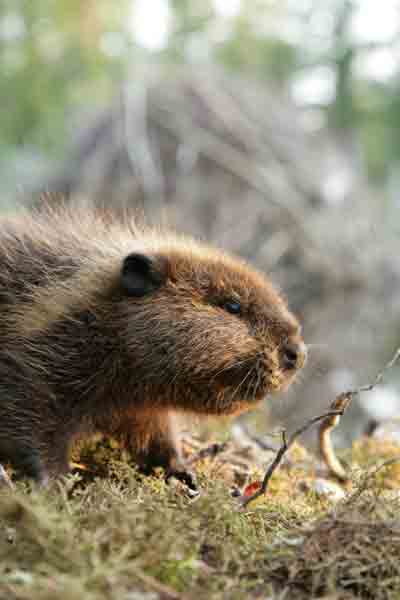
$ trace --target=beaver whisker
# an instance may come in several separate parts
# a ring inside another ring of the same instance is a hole
[[[236,370],[239,366],[242,366],[256,359],[257,355],[256,356],[256,357],[252,356],[245,359],[237,362],[232,365],[229,365],[225,367],[219,371],[212,377],[211,382],[215,381],[216,378],[223,373]]]
[[[244,398],[249,399],[252,397],[254,398],[254,393],[252,394],[250,394],[251,387],[254,385],[254,380],[255,379],[251,378],[247,385],[245,395],[244,393]],[[255,373],[256,375],[256,367],[253,367],[250,372],[252,375],[253,377]]]
[[[257,397],[258,391],[261,386],[262,375],[261,372],[260,365],[258,364],[256,369],[257,377],[256,383],[254,389],[254,399]]]
[[[252,369],[250,369],[244,377],[240,383],[235,389],[231,396],[231,401],[233,402],[235,398],[236,395],[249,376],[251,375],[252,371]],[[246,397],[246,396],[247,395],[243,396]]]

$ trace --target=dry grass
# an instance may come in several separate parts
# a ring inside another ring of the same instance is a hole
[[[375,599],[398,598],[400,593],[400,522],[397,517],[400,502],[381,503],[378,511],[376,499],[371,499],[367,502],[359,503],[352,511],[345,507],[339,513],[320,520],[305,533],[304,540],[286,560],[277,562],[274,575],[284,586],[289,584],[292,591],[296,590],[298,598],[318,597],[322,594],[336,594],[340,593],[339,597],[358,597]]]
[[[353,468],[353,484],[346,500],[335,506],[329,500],[318,498],[312,486],[316,462],[298,446],[291,450],[288,462],[272,478],[268,496],[242,510],[230,490],[238,463],[245,469],[244,455],[231,450],[199,464],[197,469],[202,491],[198,498],[190,498],[181,484],[166,485],[161,478],[142,478],[115,448],[100,445],[84,449],[80,458],[91,470],[72,475],[44,491],[33,490],[21,481],[14,494],[4,488],[0,495],[0,599],[20,599],[101,600],[105,599],[146,600],[185,598],[206,599],[277,598],[359,598],[400,599],[400,528],[397,472],[393,465],[376,469],[378,463],[400,454],[395,446],[386,442],[364,440],[356,445],[348,456]],[[263,473],[252,466],[254,479]]]

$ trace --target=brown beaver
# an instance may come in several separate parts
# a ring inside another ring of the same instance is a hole
[[[11,464],[22,474],[42,483],[69,470],[69,449],[74,439],[99,431],[118,439],[133,452],[139,465],[146,470],[162,465],[168,473],[185,474],[174,435],[174,413],[195,413],[199,415],[233,415],[252,408],[268,394],[286,388],[304,363],[306,354],[298,323],[268,279],[241,260],[182,236],[107,219],[90,211],[73,213],[64,209],[35,214],[24,214],[0,220],[0,461]]]

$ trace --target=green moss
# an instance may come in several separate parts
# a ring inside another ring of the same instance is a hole
[[[299,451],[294,451],[290,466],[285,465],[274,475],[268,496],[242,510],[237,499],[232,498],[225,478],[218,475],[217,459],[203,461],[199,470],[201,494],[192,500],[180,483],[167,485],[161,477],[141,477],[116,446],[100,442],[82,450],[80,459],[90,470],[75,473],[45,490],[32,489],[25,483],[17,483],[15,494],[4,488],[0,493],[0,599],[58,599],[62,600],[119,598],[130,600],[146,592],[148,600],[159,598],[232,599],[288,596],[303,599],[334,593],[337,597],[398,598],[400,593],[400,535],[396,529],[399,501],[396,490],[387,490],[388,474],[364,476],[361,457],[374,453],[376,460],[387,455],[387,445],[376,442],[372,451],[368,441],[353,450],[359,470],[348,499],[335,508],[329,501],[320,499],[304,481],[312,482],[312,473],[295,462]],[[251,479],[258,479],[262,473],[254,468]]]

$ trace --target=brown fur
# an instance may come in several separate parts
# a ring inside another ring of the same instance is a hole
[[[287,387],[304,362],[305,352],[298,323],[268,279],[242,261],[188,238],[153,229],[140,228],[133,222],[114,222],[89,212],[70,213],[65,209],[54,212],[21,215],[0,221],[0,458],[13,464],[25,474],[41,481],[67,471],[69,448],[74,438],[96,431],[115,436],[134,452],[139,463],[145,468],[160,464],[167,469],[178,469],[180,460],[174,437],[174,414],[181,412],[209,415],[237,414],[252,407],[267,394]],[[155,270],[163,279],[157,288],[141,297],[128,296],[121,282],[121,270],[124,258],[133,252],[150,257]],[[284,358],[288,344],[298,352],[298,360],[292,368],[285,367]],[[230,314],[223,303],[228,299],[241,300],[241,315]]]

